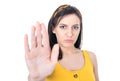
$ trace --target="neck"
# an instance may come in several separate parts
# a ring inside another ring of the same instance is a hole
[[[63,53],[63,55],[66,55],[75,54],[75,53],[77,49],[73,46],[74,47],[61,47],[61,49]]]

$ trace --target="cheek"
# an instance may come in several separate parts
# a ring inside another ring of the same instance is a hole
[[[57,33],[56,34],[57,39],[60,39],[64,36],[63,33],[59,33],[61,32]]]
[[[77,39],[79,35],[79,32],[76,32],[75,35],[75,39]]]

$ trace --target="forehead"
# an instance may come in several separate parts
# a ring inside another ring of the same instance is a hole
[[[68,24],[67,23],[71,24],[69,23],[74,24],[80,24],[80,20],[78,16],[75,14],[71,14],[63,16],[59,22],[59,23],[63,23],[66,24],[64,23]]]

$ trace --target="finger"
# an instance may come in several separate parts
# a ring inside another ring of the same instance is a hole
[[[30,51],[30,50],[28,42],[28,38],[27,33],[24,37],[24,46],[25,52],[25,56],[29,56],[28,55]]]
[[[49,40],[48,31],[47,31],[45,26],[42,22],[41,27],[42,25],[42,32],[43,40],[42,38],[43,42],[44,47],[49,48],[50,47]]]
[[[37,44],[38,46],[42,46],[42,38],[41,29],[41,25],[38,21],[36,24],[37,28],[36,26],[37,32]]]
[[[36,30],[34,26],[32,26],[31,31],[31,49],[35,48],[37,45],[35,34],[35,30]]]
[[[59,45],[57,44],[56,43],[53,47],[51,55],[51,61],[54,63],[56,63],[58,59],[59,51]]]

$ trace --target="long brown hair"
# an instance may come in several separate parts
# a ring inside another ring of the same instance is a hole
[[[55,11],[50,19],[48,25],[48,29],[49,39],[51,50],[53,48],[54,44],[58,43],[57,42],[57,40],[56,36],[52,31],[57,25],[59,22],[63,17],[63,16],[71,14],[76,14],[80,20],[80,32],[78,36],[78,38],[74,46],[77,48],[81,49],[82,35],[82,16],[80,12],[76,7],[69,5],[62,5],[58,7]],[[62,59],[62,51],[60,48],[59,53],[59,55],[58,60]]]

